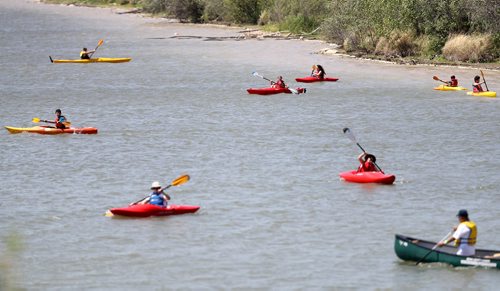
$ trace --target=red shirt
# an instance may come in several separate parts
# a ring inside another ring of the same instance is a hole
[[[458,85],[458,80],[456,79],[452,79],[450,82],[450,86],[453,87],[457,87]]]

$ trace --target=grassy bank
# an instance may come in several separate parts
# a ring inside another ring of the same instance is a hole
[[[434,62],[455,64],[480,63],[500,64],[500,3],[496,0],[443,0],[437,1],[415,0],[274,0],[45,0],[42,2],[84,5],[135,7],[144,12],[178,19],[183,22],[202,23],[218,23],[234,25],[255,25],[262,30],[273,31],[280,31],[340,44],[343,51],[352,55],[389,60],[394,59],[422,63]]]

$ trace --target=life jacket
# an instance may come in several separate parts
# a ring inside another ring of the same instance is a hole
[[[458,80],[456,79],[452,79],[450,82],[450,87],[457,87],[458,85]]]
[[[152,193],[150,196],[149,204],[161,206],[165,206],[165,200],[162,194],[163,193]]]
[[[80,58],[83,59],[90,59],[90,55],[89,57],[88,52],[84,51],[81,51],[80,54]]]
[[[376,167],[375,167],[374,163],[367,161],[366,161],[360,165],[358,169],[358,172],[362,172],[377,171]]]
[[[461,244],[467,244],[471,246],[473,246],[476,244],[477,234],[477,228],[475,223],[471,221],[465,221],[461,223],[466,225],[465,226],[470,229],[469,237],[467,238],[460,238],[456,240],[455,241],[455,246],[459,246]]]
[[[483,92],[482,86],[480,84],[474,83],[473,86],[473,92]]]
[[[274,86],[276,87],[274,88],[285,88],[286,86],[283,80],[277,80],[279,81],[275,82]]]
[[[57,129],[58,128],[62,129],[66,128],[65,124],[63,123],[67,121],[68,120],[64,117],[66,116],[60,115],[59,117],[55,119],[55,124]]]

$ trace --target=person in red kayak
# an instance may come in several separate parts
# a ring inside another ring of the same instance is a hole
[[[287,87],[284,81],[282,76],[278,76],[278,78],[276,82],[271,82],[273,88],[285,88]]]
[[[376,160],[376,158],[373,154],[363,153],[358,156],[358,158],[360,165],[358,169],[358,172],[367,172],[378,171],[378,170],[375,164]]]
[[[322,66],[318,64],[319,65],[313,65],[313,71],[311,72],[311,76],[315,77],[319,79],[324,79],[326,73]]]
[[[156,181],[152,183],[151,190],[153,190],[153,192],[149,196],[142,200],[136,203],[137,204],[150,204],[165,207],[169,204],[168,203],[167,201],[171,199],[169,195],[163,192],[164,190],[161,186],[159,182]]]
[[[468,213],[466,209],[462,209],[458,211],[457,217],[460,223],[459,225],[453,228],[454,232],[451,238],[437,244],[440,247],[445,245],[451,242],[455,241],[455,246],[458,247],[457,255],[467,256],[471,256],[475,255],[475,247],[477,236],[477,228],[475,223],[469,220]]]
[[[87,48],[83,48],[81,52],[80,53],[80,58],[83,59],[90,59],[91,54],[95,52],[95,50],[89,51],[88,52]]]
[[[477,93],[479,92],[483,92],[483,89],[481,85],[482,84],[486,83],[484,82],[480,82],[480,76],[476,75],[474,78],[473,88],[473,92]]]
[[[451,80],[445,83],[447,83],[447,86],[452,87],[458,87],[458,81],[455,76],[456,75],[452,75],[451,78]]]
[[[56,109],[55,113],[56,115],[55,122],[54,120],[55,126],[55,127],[61,129],[65,129],[66,127],[65,122],[66,124],[67,120],[66,117],[62,115],[61,109]]]

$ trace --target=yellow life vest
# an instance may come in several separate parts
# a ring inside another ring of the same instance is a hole
[[[80,58],[83,59],[89,59],[90,57],[88,51],[83,51],[83,49],[80,53]]]
[[[462,240],[465,240],[467,244],[473,246],[476,244],[477,234],[477,228],[475,223],[471,221],[465,221],[460,224],[465,224],[466,227],[469,228],[470,231],[469,236],[468,238],[457,239],[455,242],[455,246],[459,246],[460,245]]]

